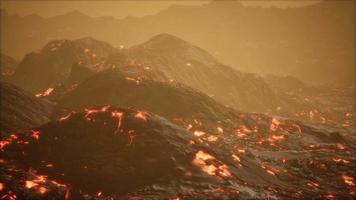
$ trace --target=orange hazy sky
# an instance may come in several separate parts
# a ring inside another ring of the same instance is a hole
[[[26,15],[35,13],[43,17],[49,17],[63,14],[70,11],[78,10],[87,15],[95,17],[100,16],[112,16],[116,18],[123,18],[129,16],[134,16],[139,17],[156,13],[163,9],[165,9],[174,4],[185,5],[198,5],[210,3],[210,0],[169,0],[165,1],[161,0],[135,0],[127,1],[129,0],[105,1],[28,1],[21,1],[1,0],[1,8],[5,8],[8,13],[13,14]],[[319,2],[321,0],[245,0],[241,2],[248,6],[260,6],[295,7],[302,6]]]

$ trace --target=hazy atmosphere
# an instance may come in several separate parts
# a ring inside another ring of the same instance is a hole
[[[2,1],[2,8],[6,9],[11,14],[25,15],[36,14],[42,17],[51,17],[64,14],[71,11],[76,10],[83,12],[83,13],[92,17],[109,16],[116,18],[124,18],[129,16],[138,17],[155,14],[164,9],[166,9],[173,5],[198,5],[209,4],[211,0],[177,0],[163,1],[165,0],[157,1],[139,1],[141,0],[127,1],[122,0],[120,1]],[[262,1],[256,0],[250,1],[241,1],[243,5],[250,6],[256,6],[269,7],[273,6],[282,8],[293,7],[299,7],[314,4],[320,2],[319,0],[300,0],[282,1],[284,0],[276,1],[266,0]]]
[[[212,199],[265,199],[356,199],[356,157],[356,2],[349,0],[314,0],[308,1],[240,0],[108,1],[1,1],[0,112],[0,150],[2,154],[0,176],[0,199],[80,199],[113,200],[168,199],[173,200]]]

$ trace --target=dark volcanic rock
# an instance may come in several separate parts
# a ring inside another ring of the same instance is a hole
[[[73,198],[81,198],[87,194],[94,195],[98,192],[111,195],[125,195],[132,196],[136,194],[157,199],[166,199],[180,193],[196,198],[208,197],[212,194],[211,187],[220,187],[232,190],[231,194],[222,194],[232,197],[239,195],[234,184],[243,184],[242,179],[251,179],[253,183],[263,186],[270,182],[264,179],[268,177],[254,161],[246,161],[247,169],[239,169],[234,165],[229,153],[213,149],[196,141],[193,135],[181,128],[154,114],[107,107],[97,109],[89,109],[84,112],[72,114],[66,117],[50,123],[31,131],[5,137],[8,144],[3,146],[5,160],[12,160],[12,164],[21,170],[34,169],[39,173],[48,175],[49,179],[70,185]],[[7,185],[13,178],[0,173],[1,182],[5,183],[7,191],[17,192],[19,185]],[[37,195],[41,196],[40,186],[45,187],[46,181],[30,180],[40,185],[31,187],[39,191]],[[16,194],[25,198],[26,193]],[[46,192],[41,195],[51,195]],[[233,184],[227,180],[233,180]]]
[[[192,89],[176,83],[158,82],[147,79],[130,76],[121,69],[114,69],[101,72],[88,79],[72,91],[66,94],[59,102],[54,113],[55,117],[63,116],[74,110],[77,111],[85,108],[106,105],[112,105],[124,107],[133,107],[141,111],[141,109],[156,113],[168,119],[183,117],[189,119],[199,118],[214,119],[216,120],[223,119],[229,116],[229,109],[216,102],[207,96]]]
[[[354,155],[356,147],[335,133],[328,134],[319,130],[304,126],[300,126],[293,121],[271,118],[258,114],[248,114],[240,116],[244,121],[243,125],[234,133],[227,127],[220,128],[219,134],[212,131],[191,133],[152,113],[107,107],[87,109],[83,112],[74,113],[30,131],[2,135],[3,164],[0,173],[0,181],[4,186],[6,195],[15,194],[22,199],[38,199],[63,198],[70,194],[73,199],[141,199],[170,199],[176,197],[183,199],[311,199],[352,199],[355,195],[354,179],[355,175],[354,169],[356,161]],[[202,130],[198,122],[191,130]],[[340,143],[334,143],[335,135]]]
[[[34,92],[39,92],[63,82],[69,76],[73,64],[77,63],[94,70],[101,70],[102,64],[105,58],[116,51],[116,50],[107,43],[95,40],[91,38],[82,38],[77,40],[58,40],[50,42],[39,51],[30,53],[26,55],[19,65],[12,80],[16,84],[29,91]]]
[[[0,96],[1,100],[0,131],[5,132],[18,131],[29,128],[39,126],[49,121],[49,119],[52,110],[53,104],[48,101],[36,98],[35,96],[11,84],[5,82],[0,83],[1,90],[0,88],[1,94]]]
[[[163,33],[156,36],[144,43],[133,47],[127,50],[126,55],[137,62],[163,72],[168,78],[184,84],[201,91],[211,96],[225,105],[228,105],[237,109],[248,111],[263,111],[268,108],[283,104],[278,95],[274,93],[264,81],[264,80],[256,75],[245,73],[235,70],[228,66],[222,64],[206,51],[170,34]]]
[[[18,63],[17,62],[17,61],[9,56],[5,55],[1,53],[0,56],[0,68],[1,76],[7,76],[12,75],[14,73]],[[5,77],[1,77],[3,78]]]

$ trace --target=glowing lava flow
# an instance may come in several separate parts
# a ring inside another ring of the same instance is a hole
[[[146,112],[145,112],[139,111],[141,112],[137,112],[137,114],[133,117],[144,120],[145,121],[147,121],[148,117],[148,113]]]
[[[232,176],[228,169],[228,166],[224,164],[219,161],[213,156],[201,150],[197,152],[193,161],[192,162],[192,163],[200,168],[201,168],[201,170],[210,175],[220,176],[225,177],[230,177]],[[211,162],[218,163],[217,165],[212,164],[208,164],[207,162]]]
[[[74,115],[74,112],[72,112],[67,115],[58,119],[58,121],[64,121],[70,118],[73,113]]]
[[[9,137],[4,140],[1,140],[0,143],[0,150],[2,150],[8,145],[12,143],[16,140],[18,139],[16,135],[15,134],[11,134]]]
[[[205,172],[210,175],[216,175],[217,168],[213,165],[207,165],[206,162],[208,160],[213,160],[216,158],[212,156],[211,155],[204,152],[200,150],[196,154],[195,160],[194,158],[193,163],[194,164],[199,167]]]
[[[48,96],[53,92],[54,88],[50,88],[52,87],[49,88],[42,93],[39,93],[34,96],[38,97],[43,97]]]
[[[122,112],[114,111],[111,113],[112,117],[116,118],[118,121],[118,123],[117,128],[115,132],[118,133],[120,131],[122,120],[123,114]]]
[[[126,77],[125,78],[126,80],[133,81],[137,84],[135,85],[139,85],[141,81],[141,79],[140,78],[134,79],[136,78]]]
[[[86,120],[91,121],[93,120],[91,117],[92,114],[100,112],[100,110],[92,109],[85,109],[85,113],[86,113],[84,117]]]
[[[33,178],[25,181],[25,182],[24,186],[29,189],[34,189],[37,193],[42,195],[48,192],[49,192],[48,186],[46,186],[44,185],[52,184],[56,186],[57,187],[67,188],[67,186],[63,184],[59,184],[59,183],[53,180],[48,180],[46,175],[38,175],[31,171],[30,172],[30,173]]]

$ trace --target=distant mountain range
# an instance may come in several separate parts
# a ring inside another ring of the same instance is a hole
[[[279,94],[275,93],[262,78],[252,74],[243,73],[233,69],[220,63],[211,55],[204,50],[174,36],[167,34],[159,34],[142,44],[128,49],[116,49],[104,42],[98,41],[92,38],[86,38],[74,40],[59,40],[53,41],[44,46],[40,51],[28,53],[19,64],[15,73],[11,78],[11,82],[23,88],[36,94],[61,85],[69,83],[79,83],[81,78],[79,76],[88,73],[88,78],[92,74],[103,70],[117,68],[123,76],[138,82],[144,79],[167,83],[176,82],[190,87],[209,95],[224,104],[238,109],[262,112],[269,108],[284,105],[283,100],[279,98]],[[74,70],[79,71],[77,65],[82,66],[80,73],[73,71]],[[91,73],[86,71],[94,71]]]
[[[26,55],[19,64],[14,77],[15,83],[22,86],[25,90],[40,92],[39,90],[43,90],[58,83],[63,82],[64,79],[68,77],[74,64],[79,64],[84,65],[88,68],[99,70],[98,65],[116,50],[105,42],[98,41],[91,38],[82,38],[74,41],[64,40],[55,40],[48,43],[39,51],[34,51]]]
[[[297,8],[278,8],[246,7],[237,1],[214,1],[205,5],[197,6],[173,6],[154,15],[139,18],[129,17],[122,19],[115,19],[111,17],[101,17],[93,18],[76,11],[45,19],[34,14],[26,16],[8,15],[3,9],[1,12],[2,26],[7,27],[1,29],[2,38],[1,47],[3,52],[19,59],[28,52],[40,48],[43,44],[56,39],[77,39],[85,36],[89,36],[109,42],[117,47],[121,45],[128,46],[139,44],[160,33],[165,32],[178,36],[209,51],[221,61],[235,68],[244,71],[263,73],[267,74],[292,75],[309,82],[336,84],[353,84],[355,80],[355,1],[331,1],[327,0],[313,5]]]
[[[51,41],[38,51],[28,53],[19,64],[13,76],[8,76],[7,80],[35,94],[40,94],[49,89],[53,91],[49,97],[52,100],[60,103],[55,115],[64,114],[71,110],[78,110],[88,107],[110,104],[120,106],[142,108],[169,118],[179,117],[198,116],[203,112],[205,119],[209,112],[213,118],[217,115],[226,115],[226,112],[218,112],[228,107],[247,112],[259,112],[306,120],[311,119],[310,115],[315,115],[313,119],[323,123],[329,120],[344,119],[345,113],[353,111],[352,103],[354,88],[311,87],[294,77],[268,76],[263,77],[255,74],[242,72],[220,63],[216,58],[204,50],[170,34],[163,33],[155,36],[143,43],[129,48],[115,48],[107,43],[88,37],[74,40],[59,40]],[[161,107],[167,102],[161,90],[165,90],[172,99],[168,102],[180,107],[179,112],[172,113],[168,104],[165,108]],[[192,104],[187,107],[179,101],[206,102],[202,103]],[[219,105],[209,103],[214,99]],[[323,98],[329,95],[328,102]],[[190,94],[185,94],[190,90],[194,92]],[[189,110],[198,111],[190,114]],[[206,93],[200,96],[199,92]],[[147,102],[150,98],[151,104]]]

